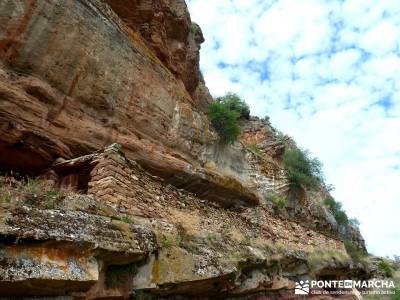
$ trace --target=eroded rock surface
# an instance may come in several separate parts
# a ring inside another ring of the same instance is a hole
[[[199,101],[200,106],[205,108],[207,103],[207,99],[202,99],[200,95],[195,94],[200,82],[199,55],[200,45],[204,42],[204,38],[201,29],[196,23],[192,23],[190,17],[185,1],[168,0],[146,1],[135,0],[131,1],[111,0],[106,0],[110,6],[126,24],[140,33],[150,47],[165,66],[183,82],[189,94]]]
[[[0,296],[48,296],[66,299],[177,299],[197,298],[204,299],[292,299],[295,280],[317,278],[367,278],[371,272],[366,265],[349,257],[342,240],[350,240],[361,252],[366,248],[358,229],[338,225],[332,215],[321,203],[329,194],[324,186],[312,192],[301,187],[293,191],[281,162],[282,153],[287,145],[295,145],[294,141],[278,132],[266,121],[254,117],[243,121],[241,139],[233,145],[222,143],[210,125],[205,112],[212,99],[199,71],[199,48],[204,39],[200,28],[191,21],[185,2],[180,0],[86,0],[64,1],[28,0],[19,1],[5,0],[0,2],[0,173],[8,176],[0,176]],[[275,194],[288,200],[283,208],[270,200]]]
[[[218,200],[228,195],[233,199],[256,204],[259,198],[251,189],[251,182],[248,177],[231,171],[225,165],[208,168],[206,162],[215,158],[207,155],[217,139],[215,134],[211,131],[206,117],[190,96],[181,82],[167,69],[147,46],[139,34],[129,27],[102,1],[83,1],[62,2],[54,1],[6,1],[1,3],[2,19],[0,30],[1,83],[0,88],[0,149],[4,154],[0,158],[2,168],[37,173],[45,169],[57,158],[72,158],[100,149],[114,141],[120,143],[129,157],[137,160],[152,173],[166,178],[173,184],[187,188],[195,192],[201,192],[208,186],[208,196]]]
[[[12,195],[1,207],[0,235],[3,242],[0,265],[0,295],[67,295],[92,299],[107,297],[123,298],[135,295],[146,295],[155,298],[166,298],[178,295],[184,297],[201,297],[205,299],[240,297],[260,293],[283,297],[292,293],[295,279],[330,276],[334,278],[367,277],[368,271],[365,266],[356,263],[348,256],[341,240],[330,232],[323,232],[274,212],[267,205],[226,209],[166,183],[160,178],[150,175],[136,163],[124,156],[118,145],[113,145],[104,151],[67,161],[56,161],[41,180],[70,191],[62,196],[46,192],[51,208],[43,209],[40,203],[31,200],[35,191],[31,182],[25,183],[6,178],[2,179],[1,197]],[[88,189],[78,190],[81,175],[87,180]],[[8,289],[17,286],[24,288],[17,291]],[[79,178],[66,182],[65,178]],[[57,197],[58,201],[52,202],[52,197]],[[85,177],[89,165],[90,173]]]

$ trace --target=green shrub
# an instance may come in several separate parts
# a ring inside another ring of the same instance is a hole
[[[333,197],[330,196],[324,200],[324,204],[326,205],[333,215],[336,221],[339,225],[343,225],[345,226],[349,224],[349,220],[346,213],[345,212],[342,208],[342,204],[341,203],[336,201]]]
[[[161,240],[161,244],[162,248],[171,248],[174,244],[174,240],[166,238],[167,237],[163,237]]]
[[[216,130],[222,139],[226,142],[232,143],[238,139],[240,135],[240,129],[238,121],[239,113],[231,110],[221,102],[214,102],[210,104],[208,114],[212,125]]]
[[[345,240],[344,243],[344,245],[349,256],[356,262],[363,263],[366,256],[366,254],[357,247],[353,242],[349,240]]]
[[[281,196],[278,194],[275,193],[270,196],[271,203],[272,201],[279,209],[283,209],[286,205],[287,204],[287,200],[286,198]]]
[[[201,33],[201,29],[199,25],[197,23],[193,22],[191,23],[191,27],[190,29],[192,34],[195,35],[199,34]]]
[[[248,105],[237,95],[232,93],[228,93],[227,95],[217,98],[215,102],[211,103],[208,110],[208,115],[212,125],[216,130],[220,136],[224,141],[232,143],[238,139],[240,134],[239,118],[249,118],[250,112]]]
[[[393,267],[387,262],[386,261],[382,259],[379,263],[378,266],[379,270],[386,276],[384,277],[393,277],[394,271]]]
[[[289,180],[291,184],[299,186],[303,185],[308,188],[317,188],[323,181],[321,168],[322,166],[319,160],[315,158],[311,158],[309,152],[298,148],[290,149],[286,148],[286,149],[283,155],[283,162],[288,175]]]
[[[45,180],[40,179],[36,178],[28,178],[25,183],[25,185],[22,185],[22,199],[24,203],[31,205],[37,206],[41,206],[47,209],[55,209],[58,203],[67,196],[68,192],[67,190],[60,189],[56,188],[53,184]]]
[[[158,239],[161,248],[170,248],[179,245],[181,241],[181,237],[178,235],[162,234]]]
[[[132,221],[129,216],[124,215],[120,217],[120,221],[125,222],[123,223],[131,224],[132,222]]]
[[[0,203],[5,203],[7,204],[12,203],[17,205],[20,204],[37,207],[43,209],[54,209],[68,196],[72,194],[71,190],[57,188],[51,181],[39,178],[21,178],[17,179],[13,177],[8,177],[0,176]]]
[[[341,204],[340,202],[336,202],[334,198],[330,196],[328,196],[324,201],[325,206],[327,206],[330,210],[334,210],[341,209]]]
[[[334,212],[334,216],[336,220],[339,225],[348,225],[349,221],[348,222],[348,218],[346,214],[343,210],[339,210]]]
[[[250,111],[249,107],[245,102],[244,100],[240,98],[237,94],[231,93],[227,93],[225,96],[219,97],[216,100],[221,103],[229,109],[229,110],[238,112],[241,119],[242,118],[249,119],[250,115]]]
[[[393,294],[391,299],[394,300],[400,300],[400,288],[395,288],[394,290],[395,294]]]

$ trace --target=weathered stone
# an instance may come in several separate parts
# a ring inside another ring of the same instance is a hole
[[[126,299],[147,292],[156,297],[206,298],[210,299],[255,296],[289,299],[293,296],[294,278],[328,276],[337,278],[347,276],[367,278],[372,271],[348,258],[342,239],[351,239],[360,250],[366,247],[357,229],[340,227],[320,202],[329,194],[323,187],[317,193],[300,188],[293,192],[281,163],[281,157],[286,145],[295,146],[294,140],[279,134],[267,121],[252,117],[242,121],[242,135],[239,142],[229,145],[219,141],[204,112],[212,100],[199,71],[199,47],[204,40],[200,28],[191,22],[186,5],[183,0],[91,0],[61,1],[27,0],[19,1],[5,0],[0,3],[0,156],[0,171],[17,171],[29,176],[41,173],[54,186],[38,198],[37,188],[22,181],[0,178],[0,296],[36,295],[73,297],[91,299]],[[279,209],[269,200],[272,193],[288,197],[287,207]],[[319,257],[321,249],[330,249],[331,254]],[[69,187],[68,196],[57,190]]]
[[[122,23],[116,14],[100,0],[86,1],[75,1],[70,3],[38,1],[29,6],[29,2],[17,4],[13,1],[5,1],[1,7],[4,18],[0,32],[4,36],[0,42],[0,55],[6,75],[2,75],[0,86],[1,103],[0,108],[0,151],[13,159],[0,159],[2,168],[20,171],[39,172],[45,169],[58,157],[71,158],[96,150],[113,141],[121,143],[128,156],[137,160],[149,170],[177,185],[186,186],[194,192],[202,192],[207,185],[207,197],[219,201],[229,194],[229,198],[255,204],[260,200],[250,189],[250,180],[229,172],[224,172],[225,166],[211,170],[203,167],[197,161],[207,150],[208,144],[215,140],[204,114],[199,111],[192,99],[171,73],[155,58],[136,33]],[[46,99],[55,94],[59,104],[55,105]],[[185,3],[176,4],[176,8],[186,14]],[[70,28],[79,26],[80,30],[71,32]],[[57,64],[53,63],[52,57],[57,57]],[[29,95],[25,89],[36,91]],[[156,123],[149,120],[157,119]]]

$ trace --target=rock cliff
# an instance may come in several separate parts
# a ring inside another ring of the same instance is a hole
[[[330,193],[322,186],[315,191],[291,188],[280,158],[286,146],[296,144],[289,138],[280,136],[267,122],[254,117],[243,121],[240,141],[232,145],[221,142],[211,127],[205,112],[212,99],[199,72],[199,48],[204,39],[200,28],[192,22],[184,0],[85,0],[63,1],[40,0],[0,1],[0,197],[0,297],[39,296],[68,299],[183,299],[196,297],[202,299],[294,299],[294,282],[301,279],[320,278],[368,278],[370,271],[366,265],[347,254],[343,241],[350,241],[360,251],[365,251],[364,241],[356,228],[338,225],[322,202]],[[271,199],[275,194],[288,199],[284,208]]]

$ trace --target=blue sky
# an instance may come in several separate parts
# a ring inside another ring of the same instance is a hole
[[[342,203],[349,216],[359,218],[362,232],[370,252],[377,255],[387,255],[400,254],[400,198],[399,194],[400,178],[400,3],[395,0],[219,0],[189,0],[188,4],[192,19],[202,27],[206,40],[201,49],[201,66],[207,85],[215,97],[230,91],[240,94],[250,106],[253,115],[262,116],[269,115],[274,126],[293,137],[301,147],[307,148],[323,162],[327,181],[335,186],[333,196]]]

